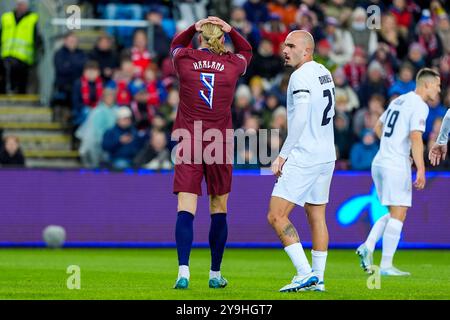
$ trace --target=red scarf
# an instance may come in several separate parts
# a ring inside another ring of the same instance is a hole
[[[149,95],[147,104],[157,107],[158,107],[160,103],[159,98],[159,91],[157,87],[157,82],[155,81],[151,81],[153,82],[149,82],[146,87]]]
[[[131,50],[131,59],[133,63],[136,67],[138,67],[139,71],[137,75],[140,77],[142,77],[145,70],[152,61],[151,56],[148,50],[141,51],[134,47]]]
[[[95,98],[96,97],[95,101],[91,101],[90,98],[91,97],[90,90],[89,82],[83,75],[81,78],[81,89],[82,99],[85,106],[91,106],[89,107],[94,108],[97,106],[98,102],[102,96],[103,86],[103,84],[100,76],[95,79],[96,94]]]
[[[117,80],[117,104],[120,106],[129,105],[131,101],[131,95],[128,89],[128,81],[126,80]]]

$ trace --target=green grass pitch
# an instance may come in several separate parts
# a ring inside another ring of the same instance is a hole
[[[194,249],[191,258],[191,282],[188,290],[176,290],[172,289],[177,273],[176,249],[0,249],[0,299],[189,299],[252,299],[256,300],[277,299],[450,299],[450,251],[438,250],[419,251],[401,250],[396,254],[395,265],[412,273],[411,277],[381,277],[381,289],[367,289],[367,277],[360,268],[358,260],[353,250],[330,250],[329,254],[325,281],[327,292],[279,293],[278,289],[288,283],[294,274],[294,270],[286,254],[280,249],[230,249],[226,251],[222,270],[223,274],[229,281],[229,286],[224,289],[208,289],[209,249]],[[66,282],[69,275],[65,271],[69,265],[78,265],[81,270],[81,290],[67,290]],[[377,251],[375,255],[375,262],[379,261],[381,252]]]

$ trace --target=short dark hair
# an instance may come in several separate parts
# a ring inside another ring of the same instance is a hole
[[[423,81],[422,79],[429,77],[435,77],[440,78],[440,76],[438,72],[430,68],[421,68],[417,74],[416,78],[416,82],[418,83]]]

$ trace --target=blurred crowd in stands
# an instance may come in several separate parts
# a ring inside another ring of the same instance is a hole
[[[237,87],[232,112],[234,129],[279,129],[280,137],[268,139],[269,150],[279,150],[287,134],[286,111],[286,92],[291,70],[285,67],[281,54],[285,37],[291,30],[300,29],[311,31],[316,41],[315,60],[325,65],[332,72],[336,86],[335,146],[338,157],[337,169],[368,170],[380,144],[373,131],[374,125],[391,100],[400,95],[415,89],[415,74],[421,67],[432,67],[440,72],[442,83],[442,98],[429,105],[430,110],[424,139],[427,149],[436,139],[442,118],[450,104],[450,1],[370,0],[275,0],[271,1],[253,0],[208,1],[202,0],[170,1],[107,1],[79,1],[92,7],[95,17],[107,19],[145,19],[152,23],[151,35],[147,29],[124,27],[107,27],[90,52],[79,50],[76,32],[69,32],[64,36],[63,45],[53,56],[56,75],[53,105],[67,106],[70,110],[70,121],[74,126],[83,165],[87,167],[109,166],[117,169],[132,168],[171,169],[173,165],[169,156],[174,144],[170,140],[170,133],[179,101],[177,80],[169,54],[170,43],[175,34],[202,18],[211,15],[221,16],[249,40],[254,50],[252,61]],[[258,168],[257,154],[250,147],[236,150],[236,157],[254,162],[237,168]],[[449,168],[449,161],[444,161],[439,168]],[[228,50],[233,50],[231,43],[227,41]]]

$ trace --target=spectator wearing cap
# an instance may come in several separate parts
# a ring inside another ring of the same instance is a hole
[[[15,136],[5,136],[3,139],[3,145],[0,151],[0,167],[25,167],[25,158],[22,151],[20,146],[19,139]]]
[[[267,6],[269,11],[271,15],[276,15],[280,17],[281,21],[284,25],[285,27],[289,27],[291,25],[295,22],[295,18],[297,11],[297,7],[293,4],[286,0],[277,0],[273,1],[270,1]]]
[[[87,168],[98,168],[106,159],[104,152],[102,149],[102,140],[106,131],[112,128],[115,124],[118,107],[116,103],[116,94],[115,90],[106,87],[102,95],[102,99],[98,105],[89,115],[87,119],[82,126],[79,127],[75,135],[81,141],[79,151],[83,166]]]
[[[314,55],[314,60],[319,63],[325,66],[330,72],[334,72],[337,69],[338,65],[330,58],[332,48],[328,40],[327,39],[323,39],[318,42],[316,52]]]
[[[426,13],[422,15],[420,21],[419,19],[418,31],[416,39],[425,50],[426,52],[426,65],[432,65],[435,60],[439,58],[443,53],[443,48],[442,43],[440,37],[436,33],[434,29],[434,24],[431,18]]]
[[[407,55],[407,51],[408,47],[407,42],[400,32],[397,23],[395,16],[390,13],[386,13],[382,15],[381,22],[381,29],[377,31],[378,44],[383,43],[387,44],[392,55],[401,60]]]
[[[82,76],[84,65],[87,61],[87,57],[83,50],[78,48],[78,38],[74,33],[70,32],[64,35],[63,46],[54,54],[55,82],[55,90],[52,104],[61,104],[65,106],[72,106],[72,95],[74,83]]]
[[[361,85],[358,91],[359,100],[361,104],[366,104],[371,96],[374,94],[379,94],[384,97],[387,97],[387,88],[385,78],[385,73],[383,68],[378,61],[372,61],[369,65],[368,70],[367,77],[365,81]]]
[[[274,46],[270,40],[266,39],[262,39],[258,47],[257,51],[254,55],[246,74],[247,79],[251,79],[254,75],[258,75],[267,80],[271,80],[278,75],[280,71],[283,67],[283,62],[281,58],[274,51]]]
[[[127,107],[120,107],[117,112],[117,118],[116,125],[112,128],[106,131],[103,137],[102,148],[108,153],[109,163],[113,169],[122,169],[131,168],[133,160],[143,146],[146,139],[146,136],[139,133],[132,123],[132,111]]]
[[[423,47],[417,42],[413,42],[409,47],[408,54],[406,61],[410,63],[415,69],[414,74],[416,74],[421,68],[425,67],[425,51]]]
[[[102,97],[103,83],[100,73],[99,64],[95,61],[88,61],[84,67],[83,74],[80,79],[77,80],[73,86],[72,101],[73,123],[77,126],[81,125],[86,119],[91,109],[95,108]]]
[[[437,29],[437,33],[439,37],[444,48],[445,53],[450,54],[450,21],[449,17],[447,13],[443,12],[438,16]]]
[[[358,7],[354,9],[352,14],[350,28],[349,26],[349,31],[351,34],[356,48],[360,48],[369,55],[373,54],[377,47],[378,39],[375,31],[367,27],[367,12],[362,7]]]
[[[100,68],[101,76],[105,83],[111,80],[113,75],[114,70],[119,67],[119,59],[117,54],[113,47],[113,39],[107,34],[102,34],[98,39],[94,48],[88,55],[89,60],[97,62]]]
[[[365,78],[367,69],[367,62],[366,55],[363,49],[359,47],[356,47],[353,56],[352,60],[346,64],[343,68],[343,70],[350,86],[355,90],[358,90],[362,82]]]
[[[361,140],[353,145],[350,152],[350,161],[351,169],[356,170],[362,170],[366,171],[370,170],[372,162],[379,149],[379,146],[373,130],[364,130],[361,135]]]
[[[133,162],[134,167],[138,168],[142,168],[154,170],[169,170],[173,168],[173,164],[171,160],[171,155],[167,146],[167,138],[166,134],[162,131],[158,130],[152,130],[150,137],[147,144],[137,155],[134,159]]]
[[[415,90],[416,84],[414,78],[414,68],[410,63],[405,62],[400,68],[399,74],[397,79],[394,83],[389,89],[388,93],[389,97],[396,95],[401,95],[409,92]]]
[[[253,24],[257,26],[268,21],[269,21],[270,17],[269,15],[269,11],[265,2],[266,1],[258,0],[249,0],[244,3],[243,7],[246,13],[247,20],[251,22]]]
[[[349,31],[344,29],[340,28],[339,20],[333,17],[326,17],[325,37],[330,43],[332,50],[329,56],[337,65],[342,66],[349,62],[351,59],[355,48],[352,36]]]
[[[344,72],[342,68],[338,68],[333,74],[333,76],[335,87],[336,109],[344,112],[351,113],[356,109],[359,108],[359,101],[355,92],[352,88],[348,83]]]
[[[38,30],[38,22],[39,18],[38,14],[29,10],[29,0],[16,0],[16,6],[14,10],[1,15],[0,27],[1,51],[1,63],[3,64],[5,77],[5,83],[6,88],[0,88],[0,92],[14,93],[18,93],[22,94],[26,93],[28,85],[28,77],[31,66],[35,65],[37,50],[42,49],[42,39]]]

